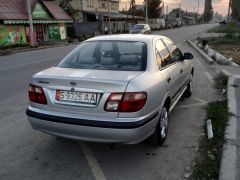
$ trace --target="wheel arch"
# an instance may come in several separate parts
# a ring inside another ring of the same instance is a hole
[[[194,74],[194,68],[192,68],[191,73],[193,77]]]
[[[166,107],[169,113],[170,110],[171,104],[171,99],[169,95],[165,100],[163,107]]]

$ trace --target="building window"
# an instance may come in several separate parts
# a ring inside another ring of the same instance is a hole
[[[107,9],[107,2],[104,0],[100,0],[100,8],[103,9]]]
[[[87,7],[94,7],[94,3],[93,0],[86,0],[87,4]]]
[[[111,9],[113,10],[117,10],[117,3],[111,3]]]

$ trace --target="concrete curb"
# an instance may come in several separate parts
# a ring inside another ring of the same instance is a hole
[[[237,137],[237,119],[235,116],[231,116],[231,118],[230,118],[227,126],[225,132],[223,148],[221,163],[220,167],[219,180],[236,180],[237,168],[236,170],[237,158],[237,145],[235,144]],[[235,88],[231,86],[233,85],[235,81],[235,77],[232,77],[229,73],[225,71],[221,71],[221,73],[227,76],[229,76],[228,85],[228,89],[227,93],[228,103],[229,112],[233,114],[237,114],[236,103],[237,103],[235,93]]]
[[[13,53],[25,52],[38,50],[52,48],[64,46],[67,46],[79,44],[81,42],[74,42],[76,43],[72,43],[60,44],[56,45],[42,46],[35,48],[31,48],[31,47],[24,49],[26,48],[20,49],[22,48],[14,50],[10,50],[8,51],[9,50],[5,50],[9,52],[6,54],[1,55],[0,53],[0,56],[3,56]]]
[[[199,53],[208,64],[214,64],[214,60],[211,58],[206,54],[192,42],[189,40],[187,40],[187,43]]]
[[[193,48],[203,57],[206,62],[210,64],[214,64],[215,62],[211,57],[210,57],[195,44],[189,40],[187,40],[188,44]],[[226,59],[229,64],[229,65],[234,66],[240,67],[239,66],[239,65],[235,63],[234,62],[229,60],[226,58]],[[220,62],[217,62],[217,63],[221,65],[221,64],[224,63],[222,60],[222,63]]]

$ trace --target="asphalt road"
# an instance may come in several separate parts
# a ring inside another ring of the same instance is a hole
[[[188,167],[192,167],[198,148],[198,142],[202,132],[202,126],[206,117],[205,108],[206,104],[210,101],[216,100],[218,96],[212,85],[215,74],[211,67],[205,64],[203,60],[188,46],[183,41],[187,39],[191,39],[200,33],[215,25],[201,25],[181,28],[167,31],[155,32],[162,35],[166,35],[172,38],[180,47],[184,51],[192,52],[195,56],[194,63],[195,67],[194,86],[194,93],[192,97],[187,99],[182,99],[171,114],[170,128],[167,140],[163,147],[157,147],[151,146],[143,142],[136,145],[118,145],[113,149],[107,144],[88,143],[57,138],[34,130],[30,127],[25,113],[28,103],[27,89],[29,80],[33,74],[41,70],[54,65],[58,62],[70,51],[75,47],[75,45],[20,53],[0,57],[0,138],[0,179],[72,179],[90,180],[94,179],[109,180],[153,180],[182,179],[184,174],[188,173]]]

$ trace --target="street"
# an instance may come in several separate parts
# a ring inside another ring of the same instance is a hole
[[[135,145],[117,145],[113,148],[108,144],[102,144],[82,142],[58,138],[33,130],[27,120],[25,112],[28,105],[28,84],[32,75],[48,67],[54,66],[57,63],[69,52],[77,45],[73,45],[18,53],[0,57],[0,92],[1,96],[0,107],[0,142],[1,146],[0,151],[0,179],[75,179],[90,180],[94,179],[121,180],[130,180],[134,179],[139,180],[165,180],[184,179],[184,174],[188,172],[186,167],[192,167],[197,154],[199,139],[202,133],[202,126],[206,117],[205,108],[208,102],[217,100],[219,97],[213,87],[213,79],[216,75],[212,68],[204,62],[199,55],[183,41],[193,39],[199,34],[214,26],[214,24],[207,25],[202,25],[183,27],[177,29],[154,32],[154,34],[166,35],[175,41],[183,52],[189,52],[193,53],[194,57],[195,74],[194,79],[194,92],[191,98],[181,100],[170,115],[170,127],[167,139],[165,143],[162,147],[157,147],[150,145],[145,142]]]

